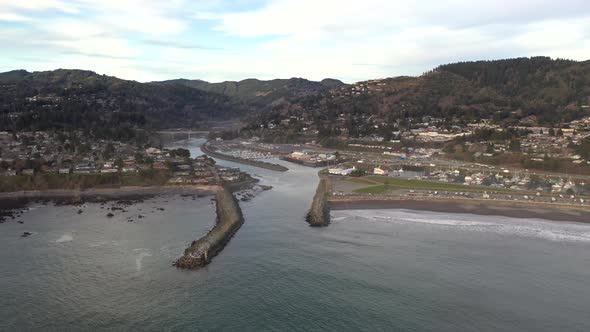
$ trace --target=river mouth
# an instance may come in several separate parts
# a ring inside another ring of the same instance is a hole
[[[132,330],[193,330],[256,331],[279,330],[313,331],[319,328],[332,331],[383,330],[448,331],[496,330],[575,331],[589,330],[590,289],[586,286],[590,271],[588,260],[589,243],[570,236],[588,237],[590,228],[584,224],[556,223],[535,219],[522,219],[402,210],[372,210],[332,211],[331,225],[326,228],[310,228],[304,219],[317,185],[317,170],[290,164],[288,172],[276,172],[227,163],[241,168],[273,188],[241,204],[245,222],[235,236],[210,265],[197,271],[182,271],[172,268],[171,264],[197,234],[205,234],[215,221],[215,206],[209,197],[159,196],[130,206],[127,213],[116,211],[114,218],[107,218],[99,203],[88,203],[80,215],[74,206],[31,205],[23,216],[24,224],[10,222],[0,225],[1,262],[0,287],[0,330]],[[145,218],[127,222],[127,216],[145,213]],[[35,233],[26,239],[19,236],[25,229]]]

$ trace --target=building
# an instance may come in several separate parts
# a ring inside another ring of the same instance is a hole
[[[375,167],[373,170],[373,174],[378,175],[387,175],[388,173],[389,172],[385,169],[381,167]]]
[[[334,175],[338,175],[347,176],[351,174],[355,169],[356,171],[356,167],[353,167],[351,168],[346,169],[342,168],[332,168],[328,169],[328,173]]]

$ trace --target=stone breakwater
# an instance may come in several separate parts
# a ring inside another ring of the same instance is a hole
[[[306,221],[313,227],[324,227],[329,225],[330,221],[330,211],[328,203],[329,188],[329,184],[327,179],[321,178],[314,196],[311,207],[306,217]]]
[[[212,149],[208,144],[201,145],[201,150],[206,154],[212,157],[233,162],[239,163],[256,167],[267,169],[274,171],[278,171],[283,172],[288,171],[288,168],[284,166],[278,164],[274,164],[256,160],[252,160],[231,156],[221,153]]]
[[[243,216],[237,200],[228,188],[224,187],[220,187],[216,194],[216,208],[217,218],[215,226],[203,237],[191,243],[184,253],[174,264],[177,268],[186,269],[197,269],[209,264],[213,257],[221,251],[244,222]]]

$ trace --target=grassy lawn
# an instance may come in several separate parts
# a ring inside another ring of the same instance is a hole
[[[355,193],[368,194],[382,194],[388,191],[394,190],[397,189],[403,189],[401,188],[389,185],[376,185],[378,186],[373,186],[360,189],[354,190]]]
[[[514,190],[477,186],[466,186],[461,184],[449,183],[443,183],[433,182],[411,179],[391,178],[387,177],[369,176],[367,179],[376,182],[385,184],[355,190],[356,193],[362,193],[381,194],[387,191],[404,189],[402,190],[414,189],[446,191],[473,192],[478,192],[491,191],[507,193],[514,193]]]
[[[375,182],[364,178],[346,178],[346,181],[355,183],[359,184],[374,185],[375,185]]]

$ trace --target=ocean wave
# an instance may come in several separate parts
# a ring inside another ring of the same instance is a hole
[[[342,222],[351,222],[356,223],[361,222],[387,224],[395,225],[411,223],[429,225],[436,227],[443,227],[465,231],[484,232],[491,232],[503,235],[536,238],[557,242],[579,242],[590,243],[590,225],[565,222],[555,222],[538,219],[527,219],[492,216],[483,216],[468,214],[457,214],[401,210],[349,210],[335,212],[333,216]]]
[[[64,234],[58,239],[54,242],[59,243],[69,242],[73,241],[73,235],[71,234]]]
[[[137,249],[133,249],[134,252],[138,252],[138,254],[135,259],[137,272],[141,272],[142,266],[142,260],[146,257],[151,257],[152,255],[150,250],[145,248],[139,248]]]
[[[108,245],[113,246],[119,246],[119,242],[114,240],[110,241],[102,241],[94,243],[89,244],[89,245],[90,248],[94,248],[106,246]]]

